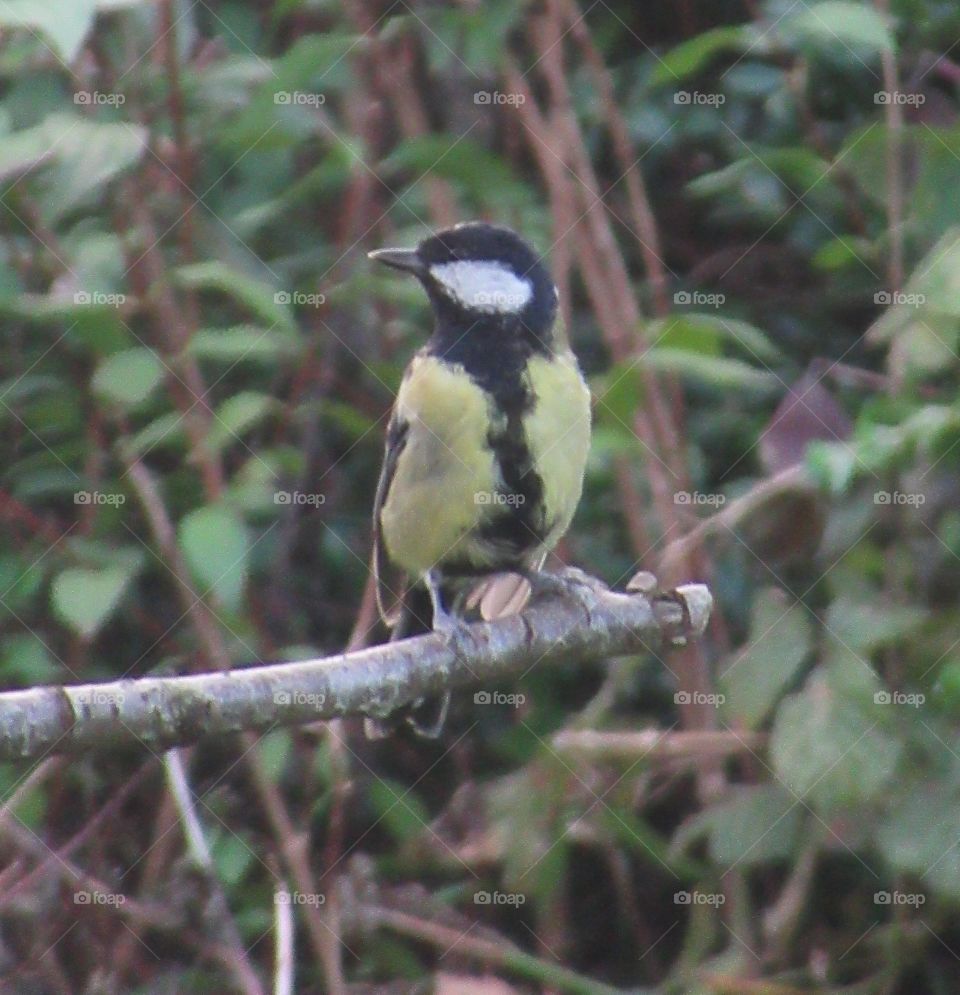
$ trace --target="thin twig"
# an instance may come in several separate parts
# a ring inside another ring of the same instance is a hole
[[[544,989],[581,995],[620,995],[620,990],[529,954],[506,942],[476,937],[455,928],[449,927],[400,911],[377,906],[363,906],[360,911],[364,919],[375,925],[430,944],[446,951],[454,949],[461,955],[468,955],[488,964],[495,964],[520,976],[539,983]]]
[[[171,794],[180,816],[180,824],[187,842],[188,851],[195,865],[203,871],[211,890],[210,910],[216,920],[225,942],[220,948],[222,961],[240,989],[249,995],[262,995],[264,990],[251,964],[217,874],[213,860],[200,820],[193,803],[194,795],[189,785],[181,750],[173,748],[164,755],[164,763]]]
[[[636,731],[606,732],[591,730],[566,730],[555,735],[553,745],[559,752],[570,753],[591,760],[621,761],[633,764],[676,760],[699,761],[707,757],[719,757],[762,748],[766,740],[765,735],[708,730],[664,733],[660,728]]]

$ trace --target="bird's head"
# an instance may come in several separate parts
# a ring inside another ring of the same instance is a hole
[[[416,275],[427,292],[439,320],[463,329],[493,325],[525,331],[544,346],[548,346],[557,308],[557,292],[549,273],[540,258],[528,244],[510,229],[481,222],[467,222],[439,232],[425,239],[414,249],[381,249],[370,253],[370,258]]]

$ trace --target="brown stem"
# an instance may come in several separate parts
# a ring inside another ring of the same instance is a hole
[[[901,289],[904,278],[904,242],[903,225],[904,203],[903,174],[903,150],[904,106],[897,98],[899,87],[899,77],[895,49],[882,51],[881,60],[884,86],[889,98],[884,108],[884,115],[887,127],[887,136],[885,166],[886,197],[890,253],[887,270],[890,293]],[[889,0],[874,0],[874,5],[887,23],[891,23]]]
[[[187,616],[191,619],[205,653],[217,670],[231,670],[231,659],[215,619],[200,599],[195,596],[188,581],[189,573],[175,540],[174,528],[151,476],[141,463],[130,463],[129,473],[146,511],[156,543],[173,571]],[[252,733],[242,735],[243,757],[250,770],[261,808],[270,823],[274,837],[297,888],[303,894],[318,893],[307,854],[305,834],[298,832],[287,810],[281,795],[264,769],[257,746],[260,737]],[[331,992],[338,995],[345,991],[335,929],[331,943],[330,927],[324,924],[324,917],[336,917],[336,901],[324,905],[324,915],[317,905],[306,904],[302,906],[314,952],[324,966]]]
[[[630,141],[627,127],[617,102],[612,79],[601,54],[594,42],[584,15],[575,0],[563,0],[570,35],[580,48],[599,94],[604,115],[611,138],[614,155],[626,186],[627,196],[647,274],[652,287],[655,313],[662,316],[669,313],[670,305],[667,293],[668,282],[666,265],[663,260],[661,240],[642,174],[636,164],[637,157]]]

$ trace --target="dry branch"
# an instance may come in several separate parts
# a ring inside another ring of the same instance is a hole
[[[0,759],[26,759],[61,753],[74,754],[111,745],[138,742],[154,751],[191,743],[205,736],[299,724],[349,715],[382,716],[420,697],[449,689],[501,684],[534,668],[570,659],[587,660],[639,652],[666,642],[681,642],[704,631],[713,602],[705,585],[692,584],[650,597],[640,594],[626,595],[584,586],[578,599],[543,599],[518,616],[466,626],[449,641],[429,635],[326,658],[177,677],[152,677],[95,684],[30,688],[0,694]]]

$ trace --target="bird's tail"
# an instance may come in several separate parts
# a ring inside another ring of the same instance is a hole
[[[368,717],[364,721],[364,730],[368,739],[375,740],[382,739],[394,734],[405,724],[410,726],[416,734],[424,738],[435,739],[439,737],[443,729],[450,701],[450,692],[422,698],[400,708],[384,719]],[[432,607],[427,589],[421,582],[410,587],[405,593],[398,607],[390,637],[390,642],[430,633],[432,629]]]

